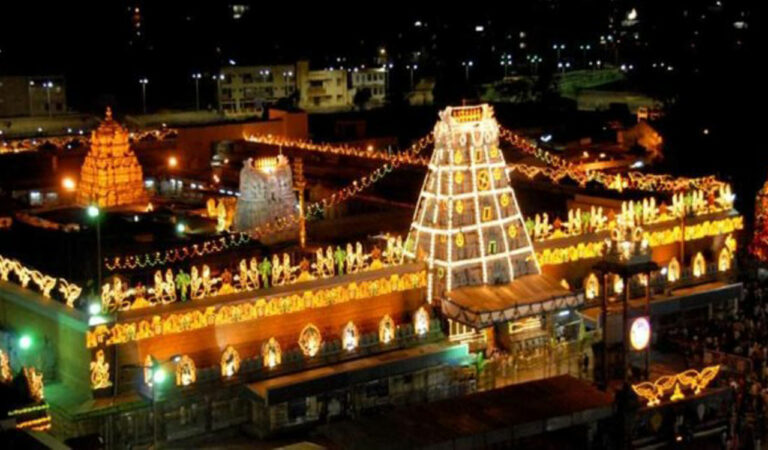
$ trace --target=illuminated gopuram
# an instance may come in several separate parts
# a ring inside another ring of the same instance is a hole
[[[541,274],[515,195],[505,171],[506,164],[499,146],[499,128],[490,105],[450,107],[443,111],[434,130],[435,146],[406,243],[405,254],[412,259],[426,261],[429,269],[429,298],[439,300],[445,315],[473,328],[481,328],[519,316],[523,311],[510,305],[518,303],[518,294],[524,294],[526,301],[549,301],[554,297],[569,296],[554,281]],[[482,286],[500,288],[486,294],[475,292],[469,298],[461,291]],[[492,307],[486,300],[498,295]]]
[[[240,174],[240,197],[238,197],[234,224],[236,231],[247,232],[265,224],[290,216],[296,212],[297,202],[293,189],[293,182],[290,164],[285,156],[279,155],[275,157],[270,157],[246,160]]]
[[[431,270],[435,269],[437,280],[433,294],[437,297],[452,289],[470,285],[507,283],[520,276],[539,272],[514,192],[505,173],[505,161],[498,144],[498,126],[489,105],[448,108],[440,114],[441,119],[434,128],[435,146],[406,245],[406,255],[419,260],[423,254]]]
[[[103,207],[110,207],[137,203],[143,200],[145,195],[144,191],[142,169],[134,152],[130,149],[127,131],[122,126],[112,119],[111,109],[107,107],[105,119],[96,130],[92,132],[91,141],[91,148],[81,169],[80,186],[77,195],[77,202],[86,205],[93,204]]]

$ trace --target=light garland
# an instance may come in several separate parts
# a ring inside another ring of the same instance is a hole
[[[403,245],[401,237],[387,236],[384,252],[377,246],[365,253],[361,242],[351,243],[334,249],[330,246],[316,250],[314,264],[305,258],[297,264],[292,264],[290,256],[286,253],[272,255],[271,259],[265,256],[260,263],[256,257],[241,260],[238,266],[238,272],[234,276],[225,268],[219,277],[212,277],[210,267],[204,264],[201,271],[196,266],[192,266],[189,275],[182,270],[175,274],[169,267],[165,272],[165,277],[159,269],[154,276],[154,286],[148,289],[136,286],[127,289],[123,287],[123,281],[117,277],[102,286],[101,295],[102,312],[106,313],[121,310],[137,309],[180,301],[193,300],[238,292],[249,292],[272,286],[289,285],[333,276],[379,269],[401,264],[403,255]]]
[[[547,248],[536,252],[536,258],[540,265],[554,265],[601,257],[604,255],[605,246],[603,241],[595,241],[593,242],[579,242],[578,244],[561,247]],[[742,215],[718,220],[706,221],[698,224],[686,225],[685,230],[685,241],[688,242],[708,237],[712,237],[731,233],[744,228]],[[651,248],[680,242],[683,237],[683,232],[681,226],[677,225],[666,230],[644,231],[643,237]]]
[[[75,147],[81,148],[86,148],[90,146],[90,138],[81,130],[77,136],[65,136],[6,140],[0,143],[0,155],[32,152],[36,152],[41,147],[53,147],[59,150],[69,150]],[[129,138],[132,143],[146,140],[150,138],[157,141],[163,141],[176,138],[178,130],[170,128],[163,128],[129,133]]]
[[[30,269],[17,260],[6,258],[0,255],[0,278],[4,281],[10,281],[10,273],[14,274],[17,282],[23,288],[27,288],[31,280],[38,290],[45,298],[51,298],[51,293],[58,283],[58,291],[61,295],[61,299],[68,307],[73,308],[75,301],[81,296],[82,288],[62,278],[56,278],[42,273],[34,269]]]
[[[299,312],[381,295],[426,287],[427,275],[425,269],[410,273],[397,274],[368,281],[347,283],[343,285],[314,291],[305,291],[301,294],[286,295],[267,299],[261,298],[239,304],[211,306],[188,312],[170,314],[163,317],[155,315],[148,319],[133,322],[117,323],[110,327],[104,324],[95,326],[92,330],[86,332],[86,348],[93,348],[103,345],[111,345],[120,344],[226,324],[238,323],[268,317]]]

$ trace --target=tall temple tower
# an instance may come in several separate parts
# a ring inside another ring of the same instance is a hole
[[[79,188],[76,198],[78,203],[86,205],[93,204],[103,207],[110,207],[142,202],[145,198],[142,169],[134,152],[130,149],[127,131],[112,119],[111,109],[107,107],[105,119],[91,135],[91,148],[81,169]]]
[[[440,119],[434,128],[435,146],[405,246],[405,257],[426,261],[430,269],[429,300],[443,297],[446,292],[465,286],[506,284],[523,275],[540,273],[516,198],[505,170],[506,164],[498,143],[498,124],[489,105],[450,107],[440,113]]]

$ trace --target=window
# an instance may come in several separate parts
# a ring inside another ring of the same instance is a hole
[[[490,240],[488,244],[488,254],[492,255],[497,253],[497,242],[494,240]]]
[[[492,211],[490,206],[484,206],[482,210],[482,220],[484,221],[488,221],[492,220],[493,216]]]

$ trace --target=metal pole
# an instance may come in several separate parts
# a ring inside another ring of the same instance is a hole
[[[142,83],[142,97],[143,113],[145,114],[147,113],[146,100],[146,83]]]
[[[46,86],[47,94],[48,114],[50,118],[52,116],[51,97],[50,88],[52,87],[49,85]]]
[[[96,219],[97,251],[97,277],[98,283],[96,291],[99,292],[102,286],[102,271],[101,267],[102,263],[101,252],[101,243],[100,222],[98,216]]]
[[[200,108],[199,97],[199,79],[197,78],[195,78],[195,93],[196,103],[195,101],[196,106],[196,110],[199,110]]]

